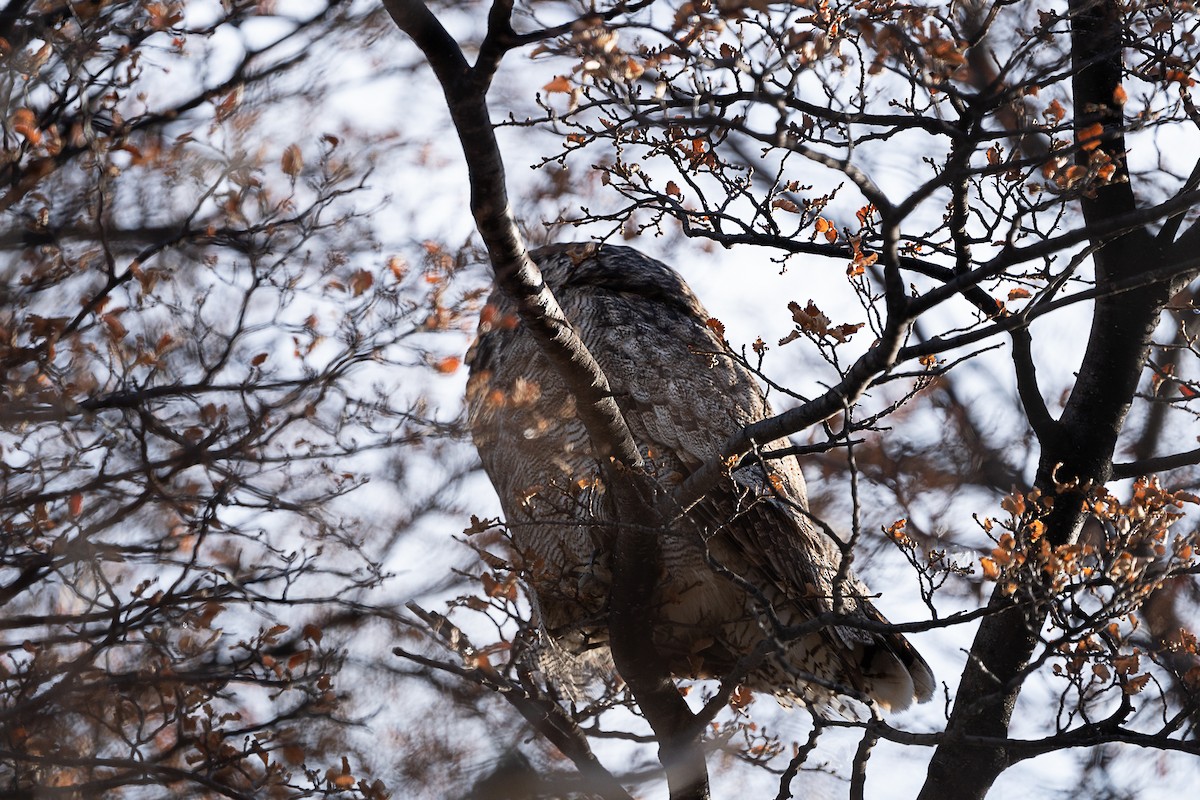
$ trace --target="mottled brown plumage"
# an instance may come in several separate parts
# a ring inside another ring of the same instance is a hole
[[[611,523],[589,438],[557,373],[517,321],[513,301],[496,291],[481,322],[479,338],[468,357],[472,371],[467,393],[470,425],[486,471],[499,494],[545,636],[544,663],[569,676],[587,664],[606,665],[606,606]],[[741,466],[671,529],[659,532],[662,574],[656,598],[655,640],[678,676],[720,677],[775,630],[772,615],[784,626],[799,624],[841,603],[841,612],[871,620],[884,619],[865,598],[864,586],[850,575],[834,591],[841,556],[838,546],[808,521],[805,483],[794,457]],[[541,249],[532,254],[567,316],[604,371],[634,437],[660,484],[669,489],[711,459],[733,432],[772,413],[750,372],[728,357],[702,306],[676,272],[628,247],[571,245]],[[778,646],[745,681],[750,689],[827,705],[844,689],[871,697],[888,709],[931,697],[934,676],[903,636],[874,634],[844,625],[824,628]]]

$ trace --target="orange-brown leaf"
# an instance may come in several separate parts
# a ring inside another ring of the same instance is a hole
[[[1129,655],[1121,656],[1114,658],[1112,663],[1118,675],[1126,676],[1138,669],[1140,659],[1139,654],[1135,652]]]
[[[281,167],[283,172],[292,177],[296,177],[301,171],[303,167],[303,157],[300,149],[297,144],[290,144],[284,151],[281,158]]]
[[[729,706],[737,710],[743,709],[750,705],[753,701],[753,693],[744,686],[738,685],[730,695],[729,702]]]
[[[127,334],[127,330],[115,313],[108,313],[101,317],[102,322],[108,327],[110,333],[114,339],[121,339]]]
[[[1019,493],[1015,493],[1005,497],[1001,501],[1001,507],[1013,516],[1018,517],[1024,513],[1025,509],[1025,499],[1023,495]]]
[[[37,125],[36,116],[29,108],[19,108],[12,116],[10,120],[13,130],[24,137],[32,145],[36,145],[41,141],[42,135]]]
[[[1148,672],[1128,679],[1122,687],[1123,692],[1128,695],[1133,695],[1141,692],[1148,682],[1150,677]]]
[[[388,259],[387,266],[393,277],[397,280],[402,280],[406,273],[407,266],[404,260],[398,256],[393,256]]]
[[[845,343],[852,335],[863,327],[865,323],[846,323],[830,328],[829,335],[841,343]]]
[[[36,117],[31,109],[22,107],[16,110],[11,116],[10,121],[14,127],[18,125],[32,126],[36,126]]]
[[[363,269],[355,272],[351,279],[350,286],[354,296],[360,296],[372,287],[375,279],[373,273],[368,270]]]
[[[1086,151],[1095,150],[1100,144],[1100,138],[1103,134],[1104,130],[1102,123],[1097,122],[1082,129],[1078,132],[1077,139],[1081,144],[1081,148]]]
[[[271,642],[280,635],[288,630],[290,626],[285,624],[278,624],[269,628],[263,635],[264,641]]]
[[[556,77],[544,86],[543,90],[549,93],[570,93],[573,88],[567,77],[561,75]]]

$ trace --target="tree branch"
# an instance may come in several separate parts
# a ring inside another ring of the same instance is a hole
[[[1109,291],[1115,283],[1163,270],[1169,265],[1141,225],[1107,237],[1101,232],[1117,219],[1137,217],[1138,211],[1124,166],[1125,152],[1120,110],[1112,107],[1122,73],[1122,29],[1118,4],[1112,0],[1071,0],[1074,101],[1077,131],[1101,117],[1105,132],[1101,147],[1118,169],[1119,181],[1096,189],[1095,196],[1081,199],[1086,226],[1095,247],[1098,292],[1086,353],[1057,428],[1057,435],[1043,440],[1036,486],[1055,502],[1044,520],[1047,540],[1052,547],[1075,542],[1086,516],[1084,501],[1091,487],[1106,483],[1112,477],[1112,457],[1153,341],[1161,309],[1169,302],[1174,275],[1147,280],[1138,288],[1116,294]],[[1016,702],[1048,610],[1042,606],[1004,611],[984,619],[976,634],[943,742],[935,752],[919,800],[949,797],[982,800],[1000,772],[1013,763],[1005,741]],[[965,737],[982,735],[998,742],[991,746],[967,743]],[[1004,599],[1003,587],[998,586],[988,605],[994,606]],[[1045,426],[1035,402],[1031,422]],[[1081,149],[1077,158],[1091,158]],[[1023,397],[1029,394],[1028,375]]]
[[[491,260],[498,285],[515,300],[523,324],[545,353],[576,400],[577,411],[605,473],[607,496],[617,521],[645,520],[648,525],[617,525],[610,597],[610,645],[618,668],[660,742],[660,759],[666,769],[672,800],[707,800],[708,784],[703,749],[690,732],[691,715],[653,641],[654,610],[651,603],[658,575],[658,535],[665,515],[656,512],[653,483],[643,471],[640,452],[614,398],[606,376],[570,324],[527,253],[508,201],[503,164],[484,97],[507,37],[509,1],[498,0],[489,18],[494,35],[479,69],[469,67],[459,47],[424,3],[413,0],[385,0],[385,6],[399,27],[410,36],[426,56],[441,85],[470,171],[472,213]]]
[[[1044,446],[1058,431],[1057,422],[1050,413],[1038,386],[1036,371],[1031,352],[1031,337],[1027,326],[1022,326],[1011,331],[1012,353],[1018,393],[1030,425],[1038,439]]]
[[[470,680],[498,693],[511,705],[544,737],[572,761],[589,784],[589,790],[597,793],[608,800],[633,800],[628,793],[608,770],[601,764],[592,751],[586,737],[573,720],[556,704],[548,700],[532,696],[524,687],[478,668],[470,669],[454,666],[395,647],[393,654],[430,668],[452,673]],[[407,607],[428,626],[428,630],[459,656],[465,658],[473,655],[475,651],[466,635],[443,616],[429,612],[414,603],[408,603]]]
[[[488,16],[488,29],[480,48],[474,69],[478,76],[483,92],[487,89],[504,55],[510,50],[517,46],[517,37],[511,23],[514,0],[494,0]]]
[[[640,453],[617,405],[603,371],[576,334],[527,253],[508,200],[504,168],[484,95],[491,72],[478,73],[470,67],[458,45],[424,3],[417,0],[385,0],[385,7],[400,29],[410,36],[427,58],[442,88],[470,173],[471,211],[490,258],[498,285],[516,301],[520,318],[555,367],[576,400],[580,417],[602,462],[610,456],[634,468],[642,464]]]
[[[1118,480],[1149,475],[1153,473],[1163,471],[1200,464],[1200,448],[1180,453],[1144,459],[1132,462],[1113,464],[1112,478]]]

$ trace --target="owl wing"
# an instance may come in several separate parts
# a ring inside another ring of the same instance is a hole
[[[601,363],[634,436],[668,488],[720,455],[720,446],[744,426],[771,416],[771,409],[750,371],[730,357],[703,308],[689,295],[687,305],[651,306],[653,310],[631,315],[628,308],[605,309],[603,300],[587,309],[598,317],[581,326],[586,343]],[[720,537],[721,547],[709,548],[708,558],[723,552],[731,563],[718,565],[738,574],[748,588],[768,586],[775,591],[759,593],[787,606],[772,609],[785,626],[833,609],[835,594],[840,594],[842,610],[872,621],[887,621],[866,598],[867,588],[848,572],[838,581],[841,548],[808,518],[806,486],[797,460],[791,456],[764,462],[752,461],[732,471],[727,480],[714,488],[687,513],[705,537]],[[933,676],[927,665],[903,635],[881,635],[848,626],[829,626],[816,634],[826,643],[824,657],[840,662],[834,670],[890,706],[903,707],[915,696],[923,701],[932,694]],[[626,305],[639,299],[628,295],[619,299]],[[764,443],[764,450],[786,443]]]

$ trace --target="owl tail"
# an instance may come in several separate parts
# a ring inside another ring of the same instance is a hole
[[[902,634],[894,633],[879,636],[874,642],[863,647],[860,662],[865,691],[886,711],[898,711],[909,707],[914,699],[922,703],[932,699],[936,681],[930,667],[907,639]],[[863,609],[875,620],[887,623],[886,618],[869,604]]]

